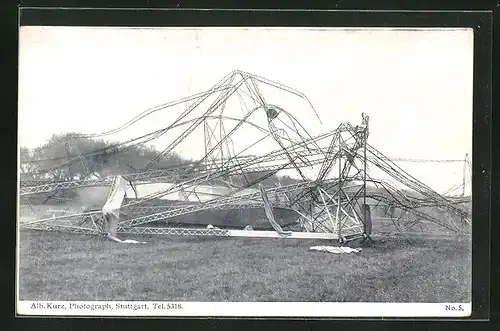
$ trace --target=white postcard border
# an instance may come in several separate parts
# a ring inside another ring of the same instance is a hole
[[[52,316],[121,316],[144,317],[162,316],[203,317],[230,317],[234,316],[243,317],[399,317],[470,317],[472,312],[472,303],[370,303],[366,302],[350,303],[291,302],[182,302],[140,301],[19,301],[17,307],[17,315]]]

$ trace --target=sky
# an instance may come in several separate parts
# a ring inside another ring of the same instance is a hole
[[[267,101],[289,110],[312,133],[317,134],[335,128],[342,122],[361,123],[361,112],[370,115],[370,132],[369,143],[389,157],[423,159],[463,159],[472,148],[473,32],[466,29],[431,30],[259,28],[152,28],[34,27],[20,27],[19,72],[19,141],[21,146],[33,148],[43,144],[52,134],[66,132],[99,133],[117,127],[148,108],[207,90],[233,70],[243,70],[284,84],[305,94],[321,118],[320,124],[306,102],[269,88],[263,92]],[[400,163],[404,169],[436,190],[443,192],[462,180],[463,163]],[[152,131],[173,120],[186,107],[182,105],[154,115],[126,131],[113,136],[112,140],[122,140]],[[197,157],[203,154],[203,136],[198,133],[184,143],[180,153],[187,157]],[[159,140],[155,146],[161,148],[167,142]]]

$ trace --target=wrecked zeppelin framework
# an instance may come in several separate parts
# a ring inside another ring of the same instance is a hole
[[[24,229],[59,231],[116,237],[125,234],[194,235],[320,239],[345,241],[369,237],[372,231],[371,212],[381,207],[398,231],[409,231],[427,223],[458,233],[469,230],[470,213],[466,206],[469,201],[467,197],[449,197],[441,195],[406,172],[369,143],[369,116],[362,114],[360,125],[342,123],[337,128],[312,136],[292,112],[277,105],[279,98],[268,100],[263,88],[297,99],[305,104],[301,111],[318,116],[305,95],[287,86],[246,72],[233,71],[209,90],[147,110],[125,124],[107,132],[89,135],[73,135],[64,142],[68,149],[75,149],[77,139],[103,137],[126,130],[154,113],[181,105],[185,108],[168,126],[91,153],[78,153],[50,169],[38,170],[38,175],[79,162],[84,167],[91,157],[105,153],[119,154],[132,146],[143,144],[162,137],[170,137],[162,151],[142,169],[124,174],[115,174],[105,177],[66,181],[41,180],[21,181],[19,196],[22,201],[41,194],[88,188],[105,188],[104,205],[99,208],[82,206],[83,211],[22,222],[20,226]],[[203,156],[175,167],[158,169],[154,166],[164,157],[177,151],[197,131],[203,142]],[[284,171],[295,176],[294,183],[266,185],[265,179]],[[373,178],[369,171],[376,168],[392,181]],[[250,152],[263,145],[267,150],[257,155]],[[210,217],[215,212],[219,217]]]

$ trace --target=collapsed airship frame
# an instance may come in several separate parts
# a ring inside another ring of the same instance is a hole
[[[382,208],[399,231],[413,229],[424,223],[433,225],[455,233],[467,231],[470,221],[470,212],[464,207],[468,202],[466,198],[453,198],[442,196],[406,172],[368,143],[369,133],[369,117],[363,113],[360,125],[342,123],[334,129],[312,136],[290,111],[268,102],[261,90],[261,84],[305,101],[310,115],[317,115],[311,103],[302,93],[282,84],[246,72],[234,71],[207,91],[147,110],[118,128],[99,134],[71,136],[72,140],[106,136],[126,129],[154,113],[181,104],[186,105],[184,111],[168,126],[110,147],[115,154],[137,144],[142,144],[162,136],[171,135],[169,142],[161,152],[142,169],[125,173],[117,173],[99,178],[89,178],[66,181],[21,181],[20,197],[26,201],[33,196],[66,190],[76,190],[81,198],[81,210],[34,219],[20,224],[23,229],[57,231],[116,236],[132,234],[201,235],[282,238],[327,239],[345,242],[353,239],[370,237],[373,225],[371,219],[374,210]],[[195,160],[174,167],[157,169],[155,165],[164,157],[174,152],[197,130],[203,132],[204,154]],[[239,116],[227,113],[229,99],[239,97],[242,105],[242,95],[248,98]],[[84,155],[79,153],[56,167],[64,167],[76,162],[83,164],[100,151]],[[294,176],[294,182],[266,184],[266,179],[284,172]],[[376,168],[392,181],[376,179],[369,175],[372,168]],[[236,152],[235,143],[237,134],[242,135],[248,143]],[[260,143],[268,149],[259,154],[244,154]],[[255,136],[248,130],[241,134],[244,127],[261,134]]]

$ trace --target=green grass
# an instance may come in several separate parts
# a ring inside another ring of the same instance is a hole
[[[338,255],[308,250],[311,245],[328,243],[294,240],[198,237],[141,237],[147,244],[120,244],[98,237],[60,233],[22,231],[20,237],[20,300],[118,300],[235,301],[322,301],[351,302],[367,301],[392,302],[470,302],[471,258],[470,241],[443,239],[385,239],[365,244],[361,253]]]

